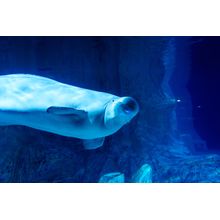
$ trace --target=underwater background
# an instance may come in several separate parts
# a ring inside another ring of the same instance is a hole
[[[140,111],[134,119],[116,133],[106,138],[103,147],[88,151],[84,149],[80,140],[61,136],[21,126],[10,126],[0,127],[0,182],[76,182],[80,183],[91,182],[220,182],[219,130],[218,123],[220,118],[218,115],[220,103],[218,99],[219,76],[220,39],[216,37],[0,37],[0,74],[25,73],[40,75],[65,83],[76,86],[110,93],[120,96],[130,96],[135,98],[140,106]]]

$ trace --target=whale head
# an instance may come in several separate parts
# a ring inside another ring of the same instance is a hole
[[[104,119],[104,123],[107,129],[118,129],[129,122],[139,111],[139,106],[137,102],[134,98],[130,97],[119,97],[121,98],[116,98],[109,101],[105,109]]]

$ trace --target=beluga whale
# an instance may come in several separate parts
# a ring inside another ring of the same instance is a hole
[[[64,136],[82,139],[85,149],[95,149],[103,145],[105,137],[113,134],[118,131],[121,127],[129,122],[139,111],[139,106],[136,100],[131,97],[120,97],[112,94],[81,88],[56,81],[45,77],[28,74],[12,74],[0,76],[0,126],[19,125],[25,126],[40,130],[45,131]]]

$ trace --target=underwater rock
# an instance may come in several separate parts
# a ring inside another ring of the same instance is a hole
[[[159,165],[159,169],[154,172],[154,182],[165,183],[171,183],[169,182],[176,183],[211,183],[220,182],[220,174],[217,163],[218,165],[220,162],[220,155],[197,154],[199,155],[188,155],[176,157],[177,158],[171,157],[170,162],[160,159],[161,162],[158,161]]]
[[[149,164],[145,164],[143,165],[142,165],[140,169],[136,172],[132,178],[132,182],[137,183],[152,183],[152,169],[150,165]]]
[[[99,183],[124,183],[125,179],[124,181],[124,174],[123,174],[119,172],[112,172],[114,173],[109,173],[104,175],[100,178]]]

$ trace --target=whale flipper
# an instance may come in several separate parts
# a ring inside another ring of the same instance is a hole
[[[87,116],[87,112],[83,110],[79,110],[74,108],[66,107],[62,107],[52,106],[48,108],[47,111],[48,113],[60,115],[71,115],[69,114],[77,115],[83,118]]]
[[[85,149],[88,150],[90,150],[98,148],[102,146],[104,142],[105,138],[103,137],[104,138],[89,139],[87,139],[83,140],[83,144]]]

